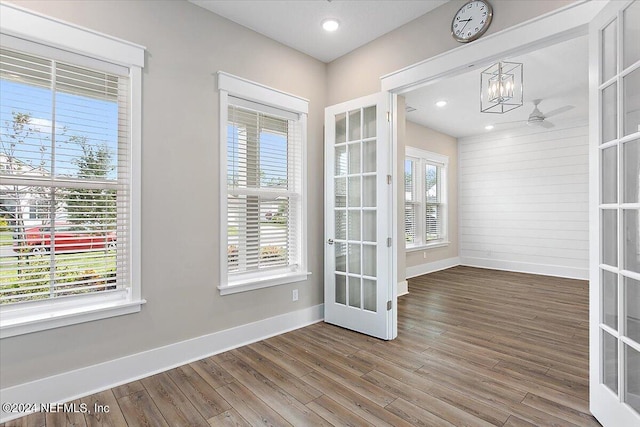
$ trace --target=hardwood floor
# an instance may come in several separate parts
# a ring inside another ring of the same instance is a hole
[[[462,267],[457,267],[409,280],[410,294],[399,298],[399,336],[395,341],[384,342],[327,324],[320,323],[221,354],[81,399],[77,403],[110,405],[110,413],[89,415],[61,413],[35,414],[4,424],[8,426],[89,426],[98,425],[125,426],[244,426],[248,425],[303,426],[343,425],[350,426],[600,426],[588,412],[588,282]]]

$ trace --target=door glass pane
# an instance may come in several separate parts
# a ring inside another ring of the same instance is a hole
[[[346,146],[339,146],[335,148],[335,170],[334,172],[335,176],[342,176],[347,174],[347,157]]]
[[[370,140],[372,141],[367,141],[363,143],[363,172],[376,172],[376,140]]]
[[[636,272],[640,272],[640,228],[638,210],[624,210],[623,213],[624,251],[624,269]]]
[[[605,331],[601,331],[603,339],[603,344],[602,349],[603,353],[602,364],[602,382],[613,391],[617,394],[618,392],[618,343],[616,338]]]
[[[349,174],[357,174],[361,172],[361,160],[360,149],[361,143],[356,143],[354,144],[349,144]]]
[[[360,109],[349,112],[349,141],[353,141],[361,139],[361,113]]]
[[[358,211],[349,211],[348,216],[349,217],[348,228],[349,240],[361,240],[361,213],[358,209]]]
[[[616,330],[618,329],[618,310],[617,308],[618,304],[617,283],[618,279],[617,274],[607,271],[602,271],[602,295],[603,299],[602,304],[602,323]]]
[[[617,20],[615,20],[602,30],[602,83],[610,79],[616,74],[617,70]]]
[[[376,304],[377,300],[377,295],[376,282],[372,280],[367,279],[363,279],[363,297],[364,301],[363,308],[370,311],[376,312],[377,310]]]
[[[624,202],[629,203],[636,203],[640,201],[640,140],[636,140],[625,143],[623,146],[623,158]]]
[[[336,134],[335,141],[336,144],[342,143],[346,141],[346,116],[345,112],[340,114],[336,115],[335,122],[336,120],[335,130]]]
[[[361,207],[361,197],[360,182],[361,180],[359,176],[354,177],[348,177],[349,183],[349,193],[348,197],[349,201],[349,207]]]
[[[339,243],[334,243],[335,247],[335,265],[336,271],[346,272],[346,264],[347,260],[346,247],[346,243]]]
[[[361,279],[358,277],[353,277],[349,276],[348,281],[349,279],[349,306],[354,307],[361,308]]]
[[[626,331],[625,335],[637,342],[640,343],[640,282],[630,278],[625,278],[625,297],[624,297],[626,309],[626,318],[625,325]]]
[[[342,240],[346,240],[347,236],[346,235],[347,224],[346,211],[342,210],[335,210],[335,239]]]
[[[625,349],[625,374],[626,378],[625,385],[626,392],[623,400],[640,413],[640,353],[625,343],[624,347]]]
[[[363,127],[364,133],[363,138],[367,138],[376,137],[376,105],[364,108],[364,120]]]
[[[363,213],[363,240],[369,242],[376,242],[376,211],[368,211],[364,210]]]
[[[372,277],[376,277],[376,267],[377,263],[376,250],[376,246],[370,245],[363,245],[363,275]]]
[[[640,132],[640,67],[623,78],[623,88],[624,92],[623,99],[623,103],[624,135],[628,135],[633,133]],[[640,45],[640,41],[636,44]]]
[[[336,281],[336,285],[335,294],[336,302],[342,304],[346,304],[346,276],[335,274]]]
[[[348,260],[349,266],[349,273],[360,274],[361,270],[361,248],[360,244],[349,244],[349,251],[348,255],[349,261]]]
[[[609,148],[602,150],[602,176],[601,180],[602,186],[601,190],[602,204],[617,203],[617,147],[609,147]]]
[[[370,176],[363,176],[363,206],[368,207],[376,207],[376,178],[375,174]]]
[[[334,187],[335,195],[335,207],[346,207],[346,178],[335,178],[335,189]]]
[[[640,43],[636,42],[640,39],[640,2],[635,2],[624,11],[623,20],[623,40],[625,40],[624,47],[624,52],[623,56],[624,66],[626,68],[633,64],[640,59]]]
[[[605,88],[602,92],[602,143],[608,142],[617,138],[617,84],[615,83]]]
[[[602,247],[601,259],[604,264],[613,266],[617,266],[617,210],[602,210]]]

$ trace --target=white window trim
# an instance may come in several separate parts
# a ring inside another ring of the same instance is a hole
[[[130,83],[131,166],[130,176],[131,204],[129,238],[131,243],[129,265],[129,289],[118,292],[108,292],[89,296],[62,298],[55,301],[47,300],[28,302],[0,307],[0,339],[69,325],[137,312],[146,301],[141,296],[141,211],[140,207],[141,193],[141,109],[142,95],[141,88],[145,49],[141,46],[72,24],[36,13],[11,4],[0,3],[0,44],[13,37],[94,58],[128,68]]]
[[[441,225],[444,231],[442,238],[428,242],[423,242],[424,227],[420,226],[421,222],[418,227],[421,241],[415,244],[406,243],[405,248],[405,252],[411,252],[449,246],[450,242],[448,239],[448,194],[449,190],[447,177],[448,171],[449,157],[444,155],[408,146],[405,149],[405,158],[410,158],[418,159],[421,169],[425,163],[434,164],[441,166],[441,187],[445,188],[441,195],[442,215],[442,220]],[[422,200],[418,203],[422,206],[421,211],[426,209],[426,201],[423,194],[419,194]],[[422,182],[418,184],[418,189],[422,189]],[[416,215],[423,221],[422,215]],[[423,171],[420,176],[424,175]]]
[[[416,252],[422,250],[437,248],[442,247],[447,247],[450,243],[450,241],[445,239],[446,240],[439,240],[432,242],[434,243],[423,244],[409,245],[405,247],[406,252]]]
[[[219,146],[221,163],[220,172],[220,283],[218,287],[220,295],[226,295],[306,280],[309,275],[307,257],[307,158],[306,152],[308,100],[220,71],[217,74],[219,97],[220,116],[219,129]],[[299,233],[301,260],[301,267],[295,271],[285,272],[281,270],[268,275],[263,272],[243,275],[241,280],[229,283],[226,258],[228,241],[226,216],[227,208],[227,143],[227,130],[229,95],[255,102],[260,104],[298,114],[302,129],[302,194]]]

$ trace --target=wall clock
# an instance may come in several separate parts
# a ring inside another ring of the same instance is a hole
[[[472,0],[462,6],[457,12],[453,18],[451,26],[451,30],[453,38],[458,41],[464,43],[470,42],[477,39],[484,34],[491,24],[492,16],[492,8],[488,1],[484,0]]]

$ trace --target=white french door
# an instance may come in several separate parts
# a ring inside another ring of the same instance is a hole
[[[640,426],[640,2],[611,1],[590,24],[590,32],[591,166],[591,228],[590,315],[590,410],[604,427]]]
[[[390,94],[379,93],[325,108],[325,321],[343,327],[383,339],[395,339],[395,296],[392,278],[392,187],[391,183],[392,157],[389,116],[390,108]]]

